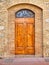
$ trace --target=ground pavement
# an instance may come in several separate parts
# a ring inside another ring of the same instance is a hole
[[[20,57],[16,57],[14,58],[6,58],[0,59],[0,65],[49,65],[49,58],[39,58],[29,57],[25,57],[27,58],[23,57],[19,58]]]

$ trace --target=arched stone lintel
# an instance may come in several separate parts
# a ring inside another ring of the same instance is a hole
[[[13,7],[20,5],[29,5],[34,6],[42,10],[43,10],[43,8],[35,4],[29,3],[16,3],[18,4],[14,4],[12,5],[7,7],[7,11],[8,10]]]

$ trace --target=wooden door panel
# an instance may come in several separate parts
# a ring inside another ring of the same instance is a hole
[[[26,47],[24,50],[24,54],[27,55],[33,55],[34,53],[34,47]]]
[[[23,24],[16,24],[16,46],[19,47],[21,46],[22,48],[24,45],[24,36],[23,32],[24,34],[24,29]],[[23,31],[22,32],[22,30],[23,30]]]
[[[17,18],[16,17],[15,22],[20,23],[30,23],[34,24],[34,18]]]
[[[34,54],[34,47],[27,47],[26,50],[27,50],[27,54],[30,55]]]
[[[21,36],[24,32],[24,27],[22,23],[20,24],[21,23],[17,24],[17,34],[21,34]]]
[[[19,47],[23,47],[24,45],[24,40],[22,35],[17,35],[17,39],[16,37],[17,41],[17,46]]]
[[[34,35],[35,31],[34,33],[34,28],[33,24],[28,24],[27,28],[28,34],[27,32],[28,38],[28,45],[29,47],[33,47],[34,45]]]
[[[29,55],[30,54],[34,54],[35,50],[34,49],[34,37],[35,31],[34,33],[34,28],[33,23],[34,25],[34,19],[30,18],[16,18],[16,29],[15,34],[16,32],[15,36],[16,34],[15,39],[16,37],[15,48],[15,53],[18,54],[25,54],[23,55],[28,54]]]
[[[32,34],[34,33],[34,29],[33,24],[27,24],[28,35],[29,34],[33,35]]]
[[[33,40],[32,35],[28,35],[28,45],[27,43],[28,47],[30,47],[34,46],[33,42],[31,41]]]
[[[24,48],[22,47],[17,47],[16,50],[16,54],[20,55],[25,54],[24,52]]]

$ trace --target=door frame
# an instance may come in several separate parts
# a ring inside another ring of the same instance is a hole
[[[8,15],[9,23],[8,21],[9,27],[8,27],[10,31],[10,27],[12,27],[12,28],[14,32],[14,27],[13,28],[12,25],[14,26],[16,26],[13,24],[12,23],[15,23],[15,13],[20,10],[23,9],[27,9],[32,10],[35,14],[35,56],[41,57],[42,55],[43,57],[43,28],[42,15],[42,9],[41,9],[38,7],[34,5],[28,4],[18,4],[8,9]],[[9,40],[10,41],[11,40],[12,41],[12,38],[14,39],[14,37],[13,37],[8,38]],[[12,33],[12,31],[9,32]],[[12,43],[14,44],[14,42],[12,42]],[[11,24],[12,24],[11,26],[10,24]],[[9,42],[10,44],[11,42]],[[25,7],[24,8],[24,6],[25,6]],[[14,36],[14,33],[13,34]]]

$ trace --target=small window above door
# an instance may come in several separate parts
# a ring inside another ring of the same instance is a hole
[[[30,10],[26,9],[22,9],[20,10],[15,13],[15,17],[18,18],[33,18],[35,15],[35,13]]]

